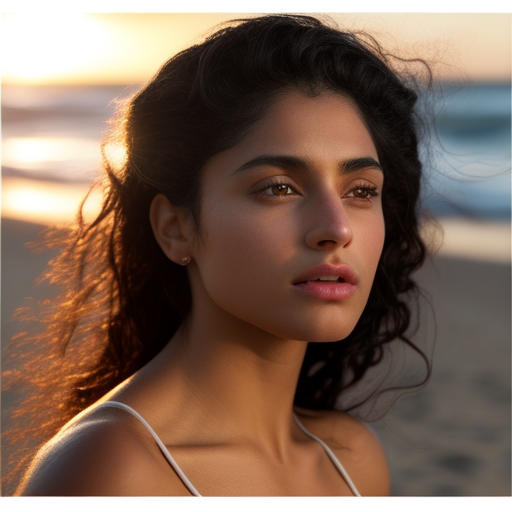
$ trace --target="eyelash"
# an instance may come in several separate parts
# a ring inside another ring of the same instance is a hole
[[[256,193],[258,195],[267,198],[280,200],[281,199],[298,193],[294,187],[284,181],[276,180],[273,182],[268,184]],[[378,187],[364,183],[360,183],[351,188],[348,193],[355,193],[356,191],[360,191],[366,193],[368,197],[361,197],[349,196],[349,198],[357,201],[370,202],[375,198],[379,196]],[[281,195],[278,194],[266,193],[275,187],[283,187],[292,192]]]

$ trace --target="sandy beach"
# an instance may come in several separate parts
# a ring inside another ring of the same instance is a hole
[[[431,341],[435,334],[435,345],[432,377],[426,388],[414,394],[403,396],[385,418],[372,424],[384,444],[392,472],[392,494],[396,496],[502,496],[511,494],[510,455],[511,427],[510,376],[510,264],[506,262],[506,242],[505,249],[496,261],[478,259],[470,252],[464,257],[439,254],[419,272],[418,279],[430,296],[435,314],[435,326],[432,315],[419,331]],[[34,238],[43,226],[4,218],[2,224],[2,348],[17,329],[10,317],[26,296],[44,297],[48,290],[43,287],[33,290],[33,282],[44,267],[48,256],[31,254],[23,245]],[[3,429],[9,427],[8,413],[15,395],[5,392],[2,397]],[[3,470],[12,447],[2,445]],[[9,495],[12,489],[5,486],[2,494]]]
[[[419,280],[431,296],[435,315],[436,327],[432,323],[426,327],[431,332],[436,331],[432,379],[421,392],[402,398],[385,420],[377,424],[389,458],[393,479],[392,494],[406,496],[494,496],[511,495],[510,459],[510,265],[503,263],[488,263],[476,260],[440,256],[419,273]]]

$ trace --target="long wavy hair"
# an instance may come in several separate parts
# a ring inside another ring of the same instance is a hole
[[[405,61],[387,55],[369,35],[343,32],[310,16],[274,15],[229,22],[199,44],[182,51],[165,63],[150,82],[121,107],[103,147],[104,178],[94,186],[104,191],[101,210],[97,217],[87,222],[81,213],[73,226],[65,230],[47,230],[44,243],[61,251],[51,262],[45,278],[61,287],[62,294],[44,304],[31,317],[44,325],[35,336],[21,335],[15,341],[14,355],[21,353],[23,344],[38,343],[44,347],[22,364],[22,371],[8,373],[9,380],[23,374],[39,390],[20,408],[37,419],[34,428],[51,436],[64,423],[143,366],[167,344],[191,308],[191,293],[186,270],[167,259],[155,241],[149,219],[149,205],[157,193],[164,193],[172,204],[190,209],[200,230],[201,170],[210,157],[240,142],[250,127],[268,111],[278,94],[294,88],[312,96],[331,90],[355,101],[374,141],[385,176],[382,198],[385,223],[385,244],[366,308],[352,333],[342,342],[309,344],[295,395],[296,406],[319,409],[343,408],[343,392],[361,380],[369,368],[381,362],[385,345],[393,341],[405,344],[422,354],[407,335],[411,320],[409,301],[418,291],[411,275],[425,260],[426,250],[419,232],[418,206],[422,168],[418,155],[418,137],[422,124],[416,110],[418,85],[412,76],[396,71]],[[34,411],[48,411],[49,422],[43,424]],[[122,158],[112,159],[112,148],[123,149]]]

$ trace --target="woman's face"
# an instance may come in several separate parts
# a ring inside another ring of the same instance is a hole
[[[199,235],[192,252],[194,263],[190,268],[194,305],[200,303],[222,317],[235,319],[279,337],[309,341],[333,341],[345,338],[354,328],[366,304],[384,243],[384,223],[381,200],[383,175],[372,139],[352,101],[340,95],[325,92],[315,98],[293,90],[279,97],[266,115],[239,144],[212,157],[204,167]]]

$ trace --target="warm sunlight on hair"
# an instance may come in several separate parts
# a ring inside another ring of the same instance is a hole
[[[103,151],[104,157],[110,166],[119,167],[123,166],[126,162],[128,157],[126,147],[121,143],[113,142],[109,142],[103,146]]]
[[[2,29],[4,46],[10,50],[3,54],[3,80],[20,83],[41,83],[58,79],[63,76],[67,76],[85,68],[94,61],[109,44],[109,35],[102,25],[90,15],[66,13],[56,14],[10,14],[4,16]]]

